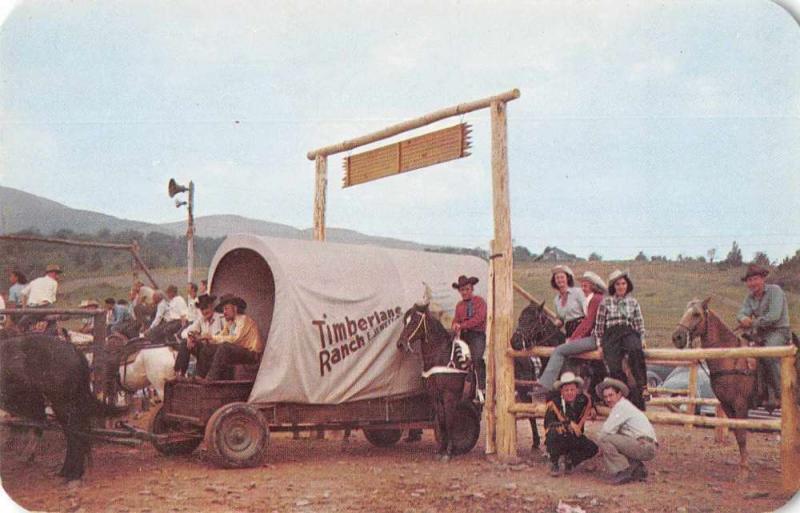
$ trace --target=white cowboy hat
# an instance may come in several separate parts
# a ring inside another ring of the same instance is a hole
[[[595,390],[598,396],[601,397],[605,388],[612,387],[616,388],[621,391],[622,395],[626,398],[629,394],[629,389],[627,385],[621,381],[610,377],[606,377],[602,382],[597,385]]]
[[[79,308],[94,307],[99,307],[99,303],[95,300],[91,299],[85,299],[80,302],[79,307]]]
[[[614,294],[614,283],[619,279],[624,277],[628,284],[627,294],[633,292],[634,285],[630,278],[628,270],[622,271],[618,269],[610,273],[608,280],[608,288],[609,294]]]
[[[584,381],[581,377],[577,376],[571,371],[568,371],[563,373],[559,379],[554,382],[553,387],[554,390],[560,390],[561,387],[567,384],[576,384],[579,388],[583,386]]]
[[[602,279],[599,275],[591,271],[585,271],[579,280],[584,281],[588,281],[597,287],[602,293],[606,293],[607,289],[605,284]]]
[[[555,266],[551,269],[551,278],[550,283],[552,288],[557,289],[555,282],[555,275],[560,272],[563,272],[567,277],[569,287],[574,286],[574,274],[572,270],[568,266],[559,264]]]

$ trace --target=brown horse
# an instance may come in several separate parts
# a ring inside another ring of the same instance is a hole
[[[473,420],[477,414],[479,431],[479,415],[473,411],[474,407],[468,402],[474,392],[474,381],[467,379],[474,374],[470,372],[472,362],[463,362],[458,356],[460,350],[454,351],[453,337],[429,310],[427,303],[416,305],[406,312],[403,319],[405,325],[397,343],[398,348],[410,350],[413,344],[419,342],[422,356],[426,389],[431,398],[435,413],[435,421],[439,443],[437,458],[448,462],[453,455],[463,451],[459,447],[474,446],[474,440],[470,445],[463,439],[479,436],[465,421],[463,415],[473,416]],[[463,429],[468,429],[468,433],[464,436]]]
[[[744,358],[707,359],[710,375],[711,387],[726,415],[730,418],[746,418],[750,407],[754,407],[757,397],[757,375],[754,362]],[[678,348],[684,348],[696,337],[700,338],[702,348],[731,348],[748,344],[740,340],[734,332],[724,324],[718,316],[708,308],[710,297],[702,301],[696,298],[690,301],[672,336],[673,343]],[[746,443],[747,430],[742,429],[734,430],[740,453],[740,466],[739,479],[747,478],[749,471]]]

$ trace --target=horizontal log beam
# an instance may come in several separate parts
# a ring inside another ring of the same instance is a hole
[[[0,240],[2,240],[36,242],[41,242],[75,246],[91,247],[132,251],[133,249],[133,244],[106,243],[102,242],[80,241],[65,239],[17,235],[0,235]]]
[[[57,315],[74,316],[87,317],[99,315],[105,316],[105,310],[99,309],[83,309],[31,308],[18,308],[14,309],[0,309],[0,314],[12,314],[25,315],[29,314],[38,315]]]
[[[645,349],[644,352],[647,359],[672,360],[686,361],[706,359],[739,358],[773,358],[792,357],[796,356],[797,348],[787,345],[788,346],[762,347],[716,348],[702,349]],[[550,356],[554,349],[549,347],[535,347],[527,350],[508,350],[507,354],[512,357]],[[569,357],[593,360],[603,359],[599,351],[590,351]]]
[[[720,403],[718,399],[708,398],[691,398],[687,396],[682,397],[655,397],[650,399],[647,403],[648,406],[669,405],[693,404],[700,405],[707,405],[716,406]]]
[[[494,102],[507,102],[519,98],[520,92],[516,89],[494,96],[442,109],[417,118],[406,121],[360,137],[307,152],[308,160],[315,160],[317,156],[327,156],[351,150],[355,148],[391,137],[447,118],[464,114],[489,107]]]
[[[674,424],[681,425],[690,424],[699,426],[716,427],[720,426],[735,429],[781,431],[781,420],[733,419],[714,417],[709,417],[677,413],[646,411],[645,414],[651,422],[662,424]],[[517,414],[541,416],[545,413],[545,403],[515,403],[508,409],[512,413]],[[597,410],[600,415],[607,416],[610,411],[609,407],[597,405]]]
[[[519,285],[514,281],[513,286],[514,291],[526,299],[530,302],[538,304],[542,304],[543,309],[546,314],[552,319],[557,319],[557,315],[548,308],[549,307],[544,306],[543,301],[541,301]]]

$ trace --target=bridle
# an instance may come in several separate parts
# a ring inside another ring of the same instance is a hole
[[[687,345],[686,347],[689,348],[692,346],[692,341],[697,337],[704,339],[708,332],[708,316],[709,310],[707,306],[704,306],[701,310],[703,317],[702,321],[697,324],[692,328],[686,325],[681,322],[678,323],[678,327],[682,328],[687,331],[688,336]],[[696,333],[695,331],[700,323],[702,322],[703,326],[703,329],[702,333]]]
[[[426,343],[428,339],[427,320],[427,316],[424,312],[416,311],[412,314],[422,316],[418,324],[413,331],[409,336],[405,337],[406,350],[413,353],[414,351],[411,345],[420,329],[423,331],[422,341]]]
[[[539,345],[548,345],[545,343],[558,335],[559,331],[558,329],[553,329],[551,333],[540,340],[537,339],[547,330],[548,324],[546,320],[544,321],[541,320],[541,315],[540,313],[537,322],[539,326],[538,329],[529,329],[518,327],[515,333],[519,334],[522,340],[522,346],[524,350]]]

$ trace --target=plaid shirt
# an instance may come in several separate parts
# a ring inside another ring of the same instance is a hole
[[[604,297],[598,308],[596,321],[594,331],[595,338],[600,342],[605,332],[605,330],[614,326],[627,325],[637,332],[644,338],[645,333],[643,317],[641,311],[640,305],[636,299],[629,294],[621,298],[614,296],[608,296]]]

